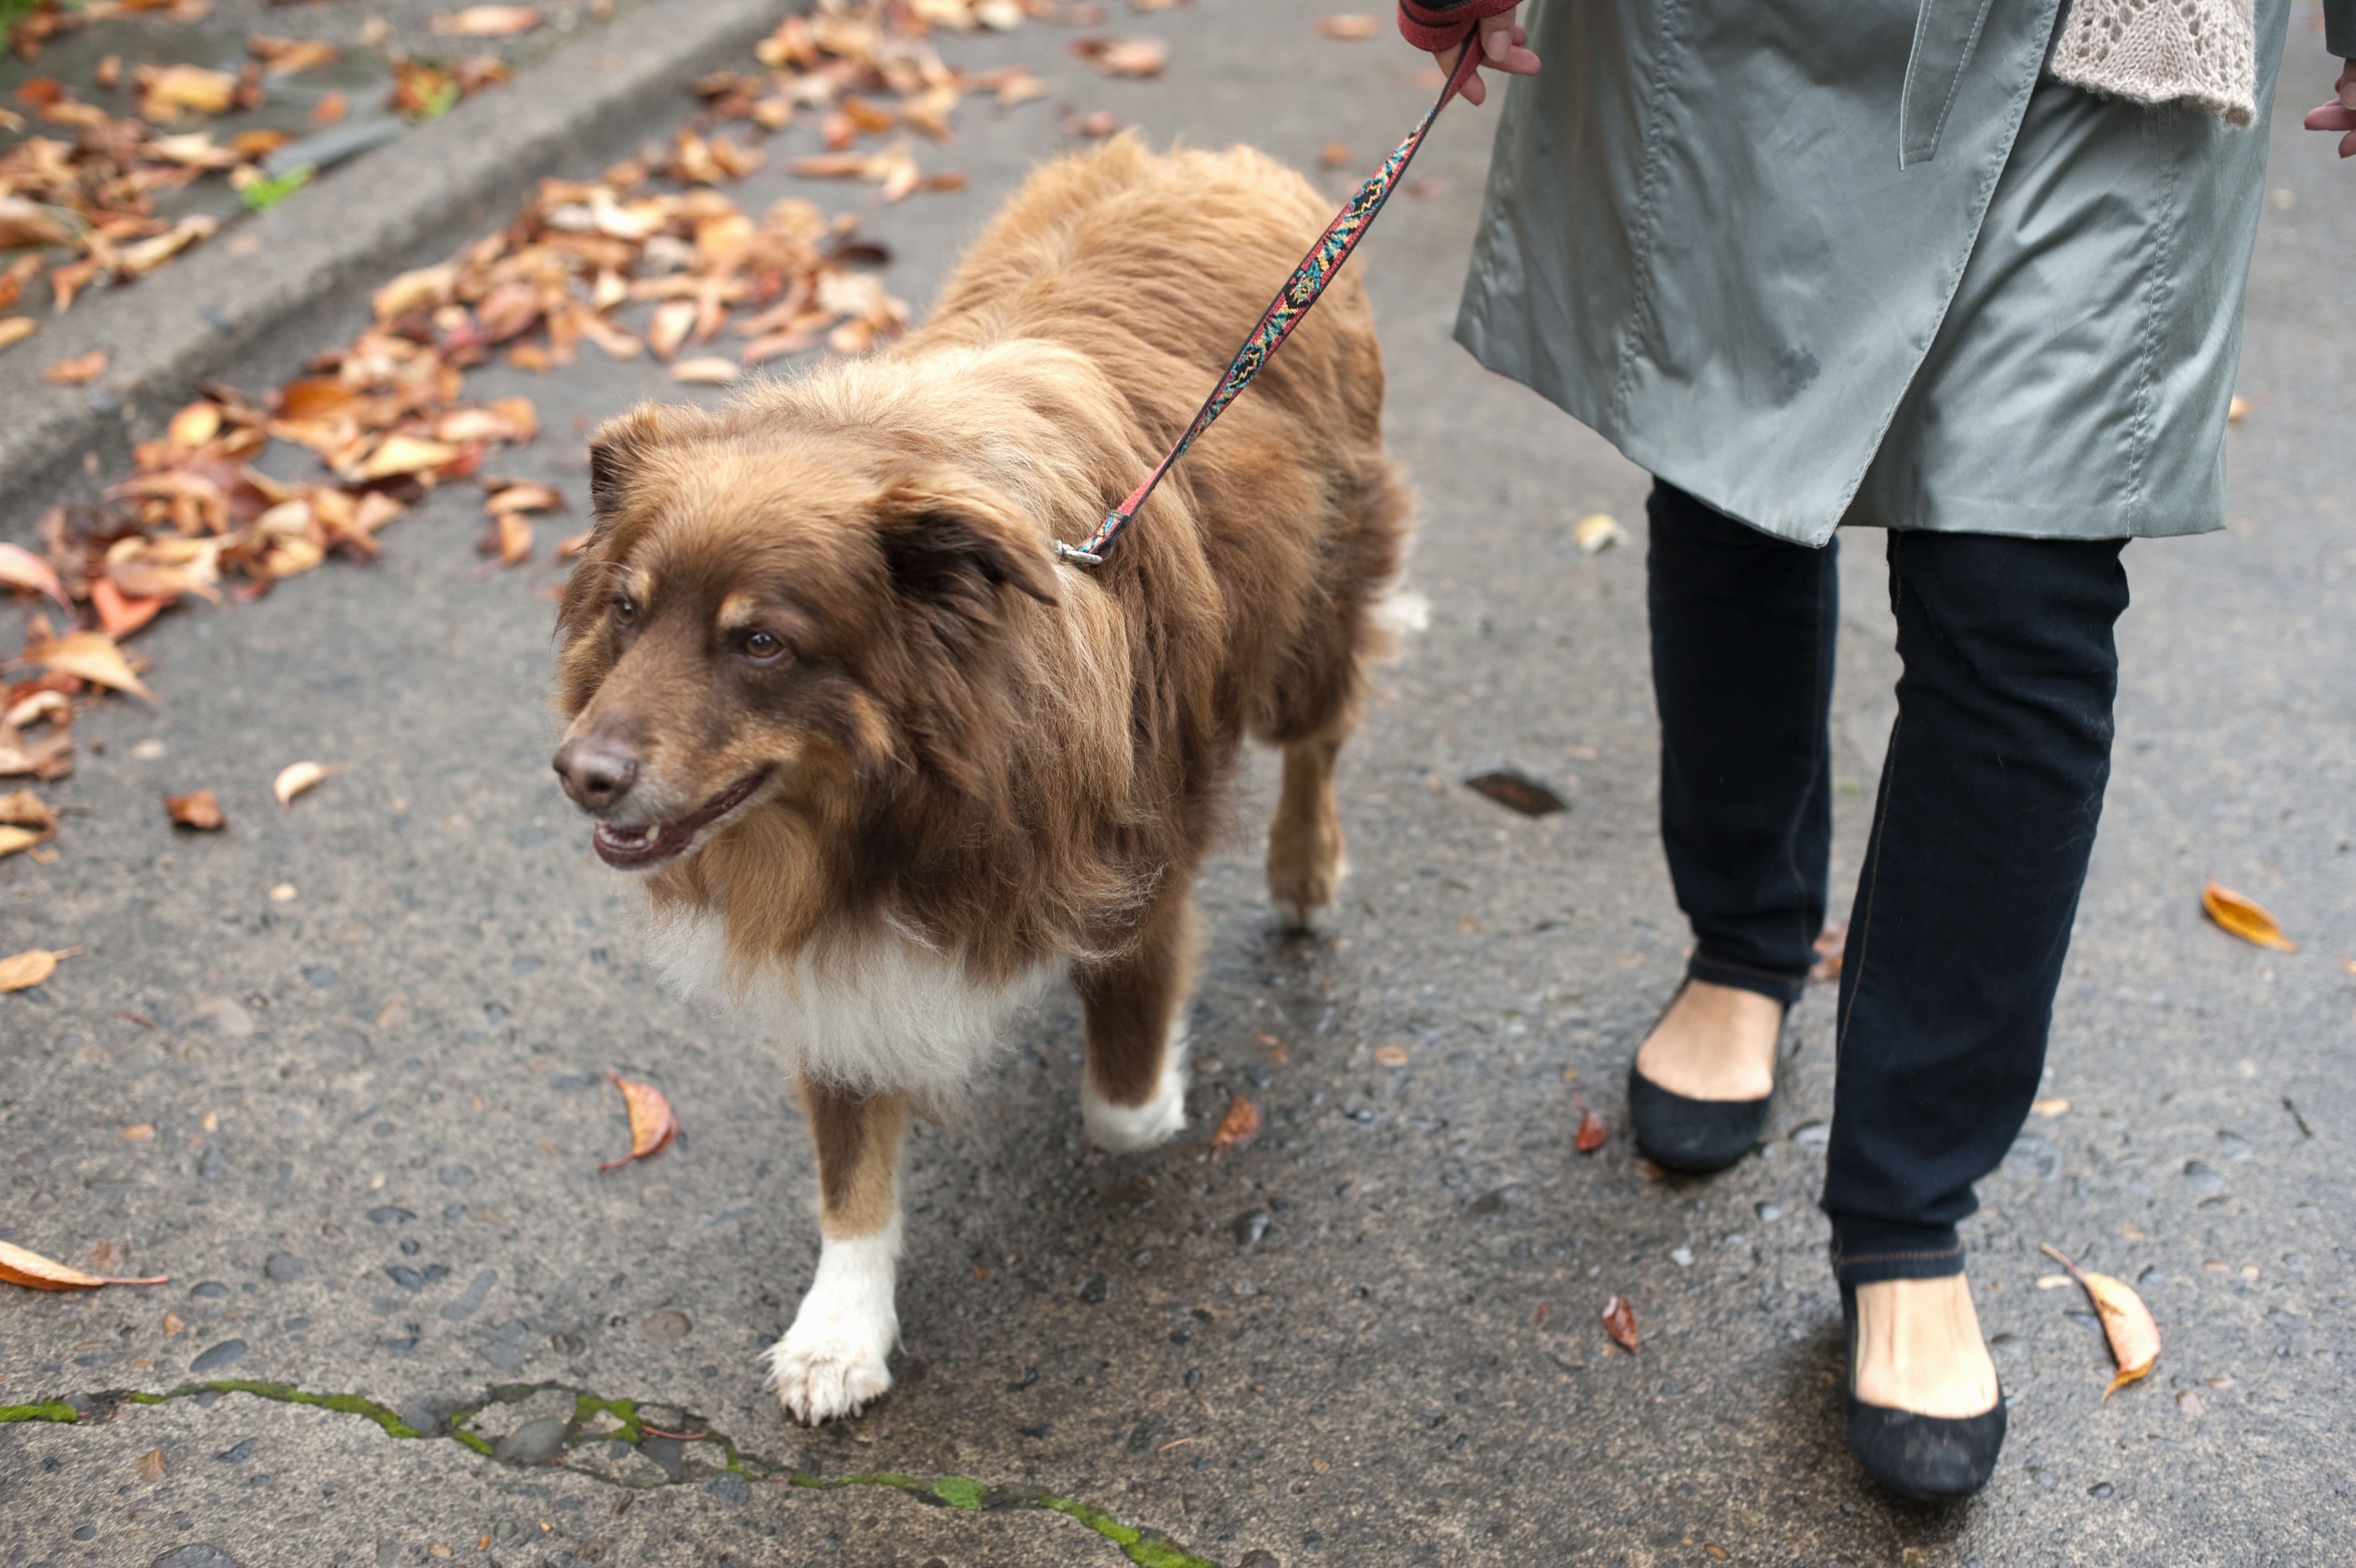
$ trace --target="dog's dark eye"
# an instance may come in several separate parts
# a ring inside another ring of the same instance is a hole
[[[742,647],[746,656],[755,661],[765,663],[776,660],[784,651],[784,645],[776,637],[765,631],[754,631],[744,638]]]
[[[626,596],[616,596],[611,602],[613,616],[617,624],[624,626],[634,625],[639,609],[636,601]]]

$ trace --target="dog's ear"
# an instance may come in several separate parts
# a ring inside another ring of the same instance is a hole
[[[592,509],[601,528],[611,519],[648,454],[665,438],[668,412],[659,404],[647,402],[621,415],[605,420],[592,435],[589,449],[589,477]]]
[[[945,607],[985,607],[998,586],[1012,587],[1049,607],[1060,605],[1053,561],[1035,535],[998,499],[953,481],[903,480],[885,493],[876,537],[895,586],[907,596]]]

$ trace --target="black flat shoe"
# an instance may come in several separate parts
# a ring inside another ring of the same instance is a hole
[[[1938,1418],[1861,1402],[1854,1394],[1857,1355],[1857,1316],[1854,1286],[1841,1287],[1848,1361],[1847,1429],[1850,1446],[1868,1474],[1881,1486],[1912,1499],[1935,1502],[1963,1498],[1983,1488],[1993,1473],[2007,1428],[2006,1409],[2001,1391],[1992,1409],[1967,1418]]]
[[[1773,1094],[1750,1101],[1711,1101],[1690,1099],[1662,1088],[1644,1077],[1632,1061],[1629,1071],[1628,1092],[1630,1124],[1640,1152],[1664,1168],[1692,1174],[1713,1173],[1733,1165],[1761,1142]]]
[[[1751,1101],[1712,1101],[1693,1099],[1670,1091],[1643,1077],[1632,1059],[1628,1086],[1630,1124],[1640,1152],[1658,1165],[1687,1174],[1709,1174],[1730,1166],[1759,1144],[1765,1129],[1773,1093]],[[1663,1019],[1691,981],[1688,975],[1659,1015]]]

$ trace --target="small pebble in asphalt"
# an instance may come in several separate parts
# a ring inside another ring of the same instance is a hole
[[[244,1357],[248,1348],[244,1339],[232,1338],[215,1345],[198,1356],[190,1365],[191,1372],[203,1373],[233,1364]]]
[[[241,1463],[252,1455],[258,1444],[258,1437],[250,1437],[214,1455],[218,1460],[229,1463]]]
[[[527,1423],[496,1443],[493,1456],[501,1462],[519,1466],[535,1466],[548,1464],[561,1456],[564,1451],[568,1423],[562,1417],[545,1417]]]
[[[273,1283],[290,1283],[301,1277],[308,1267],[307,1261],[303,1258],[282,1252],[271,1253],[265,1262],[264,1270],[265,1276]]]
[[[1755,1206],[1755,1210],[1761,1219],[1765,1222],[1772,1222],[1780,1219],[1782,1215],[1780,1206],[1771,1201],[1762,1201]]]
[[[189,1293],[194,1296],[210,1299],[225,1298],[230,1294],[226,1284],[220,1282],[208,1281],[198,1283]]]
[[[1096,1273],[1089,1276],[1078,1289],[1077,1299],[1086,1304],[1100,1304],[1107,1300],[1108,1295],[1108,1281],[1103,1273]]]
[[[152,1568],[240,1568],[238,1562],[220,1548],[206,1543],[190,1543],[169,1551],[154,1561]]]
[[[685,1338],[692,1330],[691,1319],[684,1312],[671,1308],[664,1308],[648,1315],[641,1323],[641,1330],[648,1337],[660,1341],[674,1341]]]
[[[374,1208],[369,1211],[367,1217],[370,1223],[381,1226],[402,1225],[413,1221],[417,1217],[407,1209],[391,1206]]]

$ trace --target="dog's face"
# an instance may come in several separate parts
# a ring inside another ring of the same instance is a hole
[[[1010,589],[1055,604],[1054,568],[1039,532],[947,460],[874,435],[795,426],[749,409],[722,413],[647,405],[600,428],[592,442],[591,487],[597,521],[560,608],[559,703],[571,722],[553,762],[567,794],[596,821],[594,849],[610,865],[642,870],[677,860],[766,803],[833,800],[924,761],[924,736],[1001,635]]]

